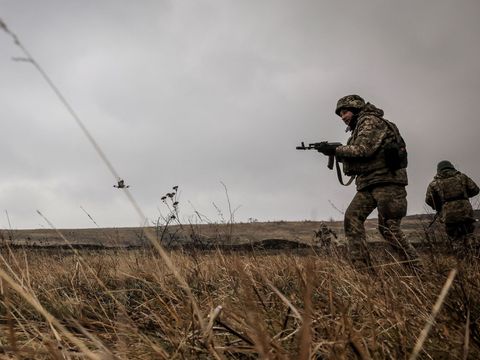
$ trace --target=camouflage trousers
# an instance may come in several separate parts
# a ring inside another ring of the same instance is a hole
[[[378,230],[382,236],[400,256],[404,260],[418,260],[418,255],[415,249],[407,239],[400,228],[401,220],[406,215],[407,205],[405,186],[388,184],[389,185],[377,185],[357,192],[346,211],[344,222],[344,228],[348,246],[349,255],[353,263],[362,262],[370,266],[371,262],[366,244],[366,235],[364,225],[366,219],[376,207],[378,211]]]
[[[472,253],[477,253],[478,251],[479,244],[474,233],[475,229],[475,222],[466,220],[468,221],[456,223],[445,223],[445,229],[451,246],[455,254],[462,256],[474,255]]]

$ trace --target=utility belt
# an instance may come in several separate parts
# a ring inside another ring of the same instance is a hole
[[[342,159],[343,167],[343,172],[348,176],[354,176],[364,174],[385,168],[387,167],[385,161],[381,158],[377,157],[373,159],[365,159],[352,161],[351,159]]]

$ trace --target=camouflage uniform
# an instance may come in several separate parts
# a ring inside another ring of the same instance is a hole
[[[441,222],[445,224],[445,229],[452,245],[457,252],[463,253],[476,243],[474,234],[475,224],[475,220],[472,207],[468,199],[478,194],[480,190],[473,180],[464,174],[456,170],[450,162],[444,160],[439,163],[437,167],[437,173],[427,189],[425,200],[427,204],[439,213]]]
[[[336,240],[337,236],[336,232],[329,228],[325,223],[321,222],[320,227],[318,231],[314,231],[314,236],[317,241],[319,246],[327,248],[331,247],[332,243],[332,235]]]
[[[386,161],[385,152],[387,145],[398,142],[397,138],[398,130],[394,124],[389,122],[383,118],[384,112],[370,103],[366,103],[357,95],[350,95],[339,100],[336,111],[339,116],[342,109],[351,110],[355,115],[355,120],[351,128],[352,134],[345,146],[341,146],[336,149],[336,157],[343,163],[344,171],[347,175],[355,175],[357,192],[346,211],[344,222],[345,233],[348,244],[350,256],[353,262],[360,262],[369,264],[370,260],[368,255],[364,222],[374,209],[378,208],[378,228],[380,233],[399,254],[404,260],[418,260],[418,255],[415,249],[406,238],[400,228],[401,220],[406,214],[407,204],[405,187],[408,183],[406,168],[402,168],[394,170],[390,169]]]

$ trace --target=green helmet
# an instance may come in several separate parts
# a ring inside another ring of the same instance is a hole
[[[446,160],[441,160],[437,165],[437,172],[439,172],[446,169],[455,169],[455,168],[451,162]]]
[[[349,95],[343,97],[338,100],[335,112],[339,117],[340,115],[340,111],[343,109],[355,109],[360,110],[365,106],[365,102],[363,98],[358,95]]]

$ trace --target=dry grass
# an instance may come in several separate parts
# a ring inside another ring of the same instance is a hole
[[[420,358],[478,358],[480,354],[480,273],[478,263],[457,263],[455,259],[444,255],[425,256],[426,270],[420,277],[398,264],[375,267],[375,274],[356,271],[338,257],[311,253],[190,253],[170,252],[173,263],[187,282],[200,309],[203,326],[193,310],[190,298],[160,257],[152,250],[88,252],[75,253],[59,250],[3,250],[0,317],[1,322],[0,349],[4,358],[102,358],[106,359],[161,358],[231,358],[235,359],[264,358],[294,359],[337,358],[408,358],[430,314],[450,270],[459,267],[459,273],[425,341]],[[378,255],[378,265],[386,260]]]
[[[5,358],[101,359],[166,358],[170,359],[247,358],[408,358],[422,330],[420,356],[427,358],[480,358],[480,274],[478,260],[467,263],[431,252],[425,256],[426,271],[420,276],[408,271],[387,256],[390,265],[384,266],[378,261],[373,274],[355,271],[337,256],[312,254],[284,253],[269,254],[171,253],[169,258],[158,245],[156,250],[82,252],[57,250],[20,250],[0,249],[0,357]],[[119,184],[122,180],[105,154],[61,92],[12,31],[0,19],[0,29],[5,31],[26,56],[17,60],[30,62],[40,73],[79,126]],[[32,238],[27,234],[25,243],[51,241],[50,235],[38,230]],[[458,275],[452,287],[443,285],[451,268],[458,268]],[[124,192],[141,218],[146,218],[126,187]],[[233,213],[229,203],[229,236],[233,241]],[[12,233],[0,239],[10,241],[19,234]],[[115,245],[120,237],[106,234]],[[290,234],[301,239],[296,230]]]

